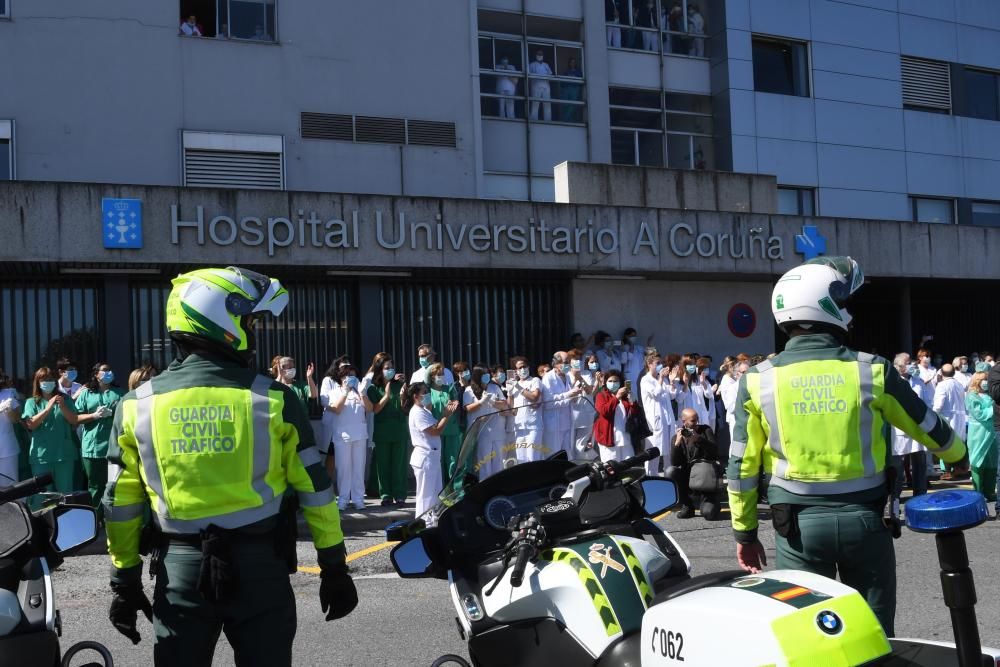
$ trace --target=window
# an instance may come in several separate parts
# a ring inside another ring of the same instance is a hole
[[[13,121],[6,120],[0,120],[0,181],[7,180],[13,180],[14,176],[13,126]]]
[[[973,201],[971,204],[972,224],[979,226],[1000,227],[1000,202],[991,202]]]
[[[612,155],[612,163],[684,169],[713,169],[714,155],[711,136],[712,132],[711,103],[709,98],[701,96],[666,93],[662,91],[611,87],[609,91]]]
[[[965,68],[963,74],[963,81],[965,93],[965,115],[970,117],[991,120],[1000,120],[1000,112],[998,94],[998,74],[991,72]]]
[[[185,186],[192,186],[284,190],[283,151],[283,137],[272,135],[254,135],[184,131],[182,140],[184,153],[183,172],[183,182]]]
[[[272,42],[277,41],[276,14],[275,0],[180,0],[180,17],[179,34],[185,36]]]
[[[950,67],[948,63],[905,56],[901,56],[901,73],[902,95],[904,108],[926,111],[950,113],[952,107]]]
[[[754,37],[752,41],[752,51],[755,91],[800,96],[809,96],[809,81],[807,48],[805,43]]]
[[[485,117],[583,124],[585,120],[584,69],[580,22],[543,17],[527,16],[508,12],[480,10],[478,14],[479,26],[478,50],[480,77],[481,113]]]
[[[9,10],[7,0],[0,0],[0,18],[9,18]]]
[[[912,216],[913,222],[918,222],[944,224],[954,224],[954,200],[950,199],[918,197],[911,197]]]
[[[605,0],[606,26],[606,38],[608,47],[693,57],[708,57],[707,45],[708,3],[688,0]]]
[[[814,190],[806,188],[778,187],[778,214],[789,215],[797,215],[810,216],[815,215],[814,196]]]

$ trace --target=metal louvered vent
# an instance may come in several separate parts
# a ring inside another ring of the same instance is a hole
[[[398,118],[387,118],[360,116],[355,116],[355,141],[362,142],[404,144],[406,136],[405,123],[404,119]]]
[[[902,97],[904,106],[950,111],[952,107],[950,69],[948,63],[905,56],[901,56]]]
[[[301,112],[300,117],[301,136],[304,138],[349,141],[354,141],[354,125],[353,116],[348,114],[333,114],[306,112]]]
[[[280,153],[269,153],[207,150],[186,148],[184,152],[184,173],[186,186],[204,186],[230,188],[270,189],[279,190],[283,189],[282,158]]]
[[[456,128],[454,123],[448,122],[416,120],[407,120],[407,144],[414,145],[448,147],[452,148],[456,147]]]

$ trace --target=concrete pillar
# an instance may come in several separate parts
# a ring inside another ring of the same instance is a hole
[[[130,300],[128,276],[119,275],[108,275],[103,278],[103,299],[101,303],[100,321],[104,322],[102,359],[111,365],[115,373],[119,386],[126,388],[128,376],[133,368],[131,332],[130,324],[133,318],[127,316]],[[79,368],[80,378],[88,377],[90,369]]]
[[[901,282],[899,290],[899,319],[900,323],[899,332],[899,336],[900,350],[913,353],[915,342],[912,330],[912,319],[911,286],[910,280],[903,278]]]
[[[360,356],[356,362],[365,368],[375,354],[383,349],[384,342],[382,338],[381,288],[380,279],[368,277],[360,280],[358,286],[358,310],[359,352]]]

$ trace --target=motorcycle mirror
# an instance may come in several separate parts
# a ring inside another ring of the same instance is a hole
[[[96,515],[93,508],[84,506],[61,505],[53,510],[55,522],[55,530],[52,539],[52,545],[56,553],[65,554],[70,551],[82,547],[95,539],[97,535]]]
[[[678,495],[676,483],[672,480],[660,478],[651,478],[642,480],[640,485],[643,492],[643,509],[648,516],[656,516],[673,507],[678,501]]]
[[[4,558],[10,555],[21,546],[31,539],[33,533],[29,514],[27,510],[22,504],[14,502],[0,504],[0,558]]]
[[[390,559],[399,576],[405,578],[417,578],[429,576],[432,565],[432,559],[428,554],[421,535],[414,538],[398,545],[390,552]]]

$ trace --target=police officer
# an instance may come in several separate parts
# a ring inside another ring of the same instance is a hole
[[[288,303],[288,293],[277,280],[249,271],[231,267],[198,270],[175,277],[166,308],[166,326],[180,353],[168,370],[123,397],[116,413],[109,448],[109,481],[104,501],[114,597],[109,611],[112,624],[135,644],[141,640],[135,624],[140,610],[153,622],[155,634],[154,659],[156,665],[210,666],[220,631],[225,631],[238,665],[291,665],[291,649],[296,627],[296,607],[288,573],[295,570],[294,512],[282,507],[296,497],[310,527],[321,572],[320,599],[327,621],[345,616],[357,605],[357,592],[346,568],[344,543],[335,496],[316,447],[308,418],[299,400],[287,387],[248,368],[255,349],[254,323],[263,314],[279,315]],[[140,537],[153,549],[150,571],[156,578],[152,607],[141,586]]]
[[[846,309],[850,296],[865,283],[862,271],[850,257],[819,257],[789,271],[778,280],[772,295],[772,310],[779,327],[791,337],[782,353],[753,367],[740,381],[728,471],[728,492],[740,568],[757,573],[767,562],[757,534],[758,479],[761,466],[772,475],[768,491],[775,531],[777,567],[804,570],[839,579],[858,590],[874,611],[888,636],[892,636],[896,594],[895,560],[889,523],[882,520],[887,497],[888,423],[898,427],[945,461],[960,461],[967,448],[945,421],[927,407],[885,359],[844,346],[851,316]]]

